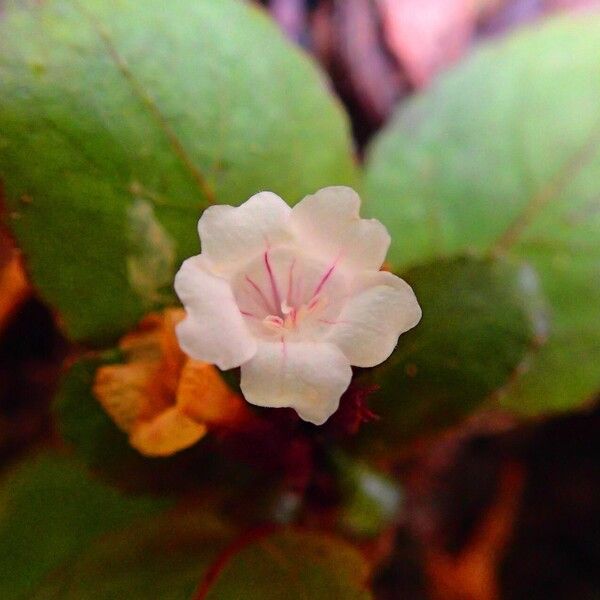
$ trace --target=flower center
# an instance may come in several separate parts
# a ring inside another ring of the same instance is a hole
[[[304,256],[299,256],[286,247],[265,250],[261,256],[251,262],[234,278],[233,289],[240,311],[255,334],[262,338],[283,337],[289,339],[300,338],[304,340],[318,338],[334,323],[346,294],[346,283],[336,264],[324,264]]]
[[[298,308],[294,306],[289,306],[286,300],[282,302],[280,308],[280,314],[271,314],[266,316],[263,320],[264,326],[277,332],[281,332],[281,330],[292,330],[300,327],[306,318],[313,318],[317,316],[327,304],[327,298],[324,296],[315,296],[309,304],[303,304]]]

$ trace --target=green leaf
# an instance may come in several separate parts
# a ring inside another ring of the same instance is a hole
[[[394,238],[389,258],[396,271],[468,253],[480,256],[504,256],[528,262],[539,274],[542,289],[549,302],[551,316],[549,341],[531,356],[526,369],[508,385],[500,401],[507,407],[533,413],[576,406],[596,392],[600,383],[600,214],[598,198],[600,163],[600,18],[590,15],[583,18],[565,17],[484,47],[427,92],[405,106],[369,152],[367,172],[368,211],[388,225]],[[442,361],[443,346],[433,349]],[[497,342],[491,335],[486,337],[493,348]]]
[[[193,594],[203,573],[231,539],[233,534],[232,528],[205,510],[192,512],[176,511],[101,537],[71,561],[45,580],[32,597],[36,600],[104,600],[120,599],[137,600],[188,600]]]
[[[195,592],[202,590],[202,598],[275,600],[281,598],[322,598],[367,599],[371,597],[366,590],[367,564],[349,544],[315,533],[279,532],[246,544],[246,535],[235,541],[235,530],[205,509],[192,511],[174,511],[103,536],[46,578],[30,597],[36,600],[109,600],[117,598],[171,600],[186,600],[196,596]]]
[[[211,202],[239,204],[259,190],[272,189],[291,203],[327,184],[355,184],[355,172],[346,118],[327,90],[323,78],[302,53],[293,47],[259,9],[235,0],[161,0],[104,2],[100,0],[7,0],[0,25],[0,172],[14,231],[26,255],[30,272],[45,299],[58,308],[68,332],[75,339],[105,343],[132,326],[147,309],[173,300],[171,280],[182,259],[198,252],[196,223],[203,209]]]
[[[203,592],[199,597],[208,600],[287,600],[292,598],[323,599],[366,600],[372,597],[366,586],[369,569],[365,559],[352,547],[343,541],[318,533],[287,530],[261,537],[244,545],[232,556],[227,556],[212,574],[216,579],[206,580]]]
[[[436,262],[409,270],[405,276],[413,287],[424,312],[419,326],[401,336],[397,350],[389,360],[373,372],[374,380],[380,387],[381,400],[373,404],[374,410],[383,418],[369,432],[381,440],[396,439],[426,432],[452,423],[470,412],[503,384],[525,364],[545,335],[546,317],[544,302],[539,293],[535,272],[527,265],[515,265],[505,261],[459,258]]]
[[[141,520],[165,508],[169,504],[164,500],[157,500],[144,497],[128,498],[92,479],[80,464],[64,456],[52,453],[29,460],[7,476],[0,486],[0,546],[3,550],[0,557],[0,597],[6,600],[28,598],[43,578],[51,575],[59,566],[84,549],[93,539],[120,528],[135,520]]]

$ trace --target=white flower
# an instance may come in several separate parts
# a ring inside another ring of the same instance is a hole
[[[410,286],[395,275],[380,270],[390,243],[389,234],[380,221],[359,218],[360,198],[351,188],[329,187],[305,198],[293,208],[272,192],[259,192],[239,207],[213,206],[204,211],[198,226],[203,252],[185,261],[175,278],[175,288],[187,312],[187,318],[177,326],[177,335],[182,349],[193,358],[218,365],[223,371],[241,365],[241,387],[248,403],[269,407],[293,407],[301,418],[318,425],[324,423],[338,408],[340,397],[349,385],[352,375],[351,366],[372,367],[387,359],[396,345],[399,335],[418,324],[422,312]]]

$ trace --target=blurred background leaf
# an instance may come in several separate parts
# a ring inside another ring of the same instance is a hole
[[[501,405],[530,414],[574,407],[591,398],[600,381],[600,215],[597,186],[600,175],[600,22],[597,17],[575,18],[559,18],[535,29],[524,30],[506,40],[483,47],[451,73],[441,78],[429,91],[405,105],[370,150],[367,167],[368,213],[381,219],[390,228],[393,241],[389,259],[397,272],[468,253],[478,256],[502,256],[527,261],[538,274],[550,311],[549,340],[530,356],[525,370],[503,391]],[[486,326],[475,332],[465,316],[464,327],[486,340]],[[403,354],[407,338],[402,339],[399,352]],[[439,345],[435,351],[441,356],[445,349]]]
[[[0,555],[0,597],[6,600],[30,597],[42,580],[84,549],[95,539],[136,520],[140,522],[168,506],[170,501],[141,497],[128,497],[95,481],[78,462],[57,453],[48,453],[26,461],[5,477],[0,488],[0,546],[6,550]]]
[[[454,423],[472,412],[515,375],[543,341],[546,333],[547,319],[545,301],[539,289],[536,274],[530,266],[515,264],[505,260],[460,257],[453,259],[436,261],[409,269],[404,275],[415,290],[423,311],[422,321],[417,327],[402,336],[392,357],[367,375],[380,387],[371,406],[382,419],[365,431],[371,449],[396,447],[410,437],[427,433]]]
[[[286,600],[290,598],[330,599],[337,598],[347,600],[367,600],[372,597],[367,588],[368,567],[366,562],[355,549],[334,537],[292,530],[286,530],[252,540],[240,547],[237,552],[226,560],[200,590],[197,600],[234,600],[241,598],[248,600]]]
[[[0,30],[0,168],[13,229],[26,256],[31,276],[45,299],[57,308],[71,338],[106,343],[134,324],[147,309],[174,300],[170,283],[181,260],[199,251],[195,225],[203,209],[211,203],[239,204],[260,189],[272,189],[291,203],[327,184],[356,184],[351,145],[346,119],[315,67],[290,44],[260,10],[233,0],[190,0],[106,3],[101,1],[54,0],[42,3],[14,0],[5,3]]]
[[[118,531],[110,533],[95,540],[67,564],[47,578],[32,597],[38,600],[105,600],[123,598],[133,600],[155,598],[170,600],[186,600],[191,598],[201,576],[230,540],[234,530],[205,508],[201,510],[176,511],[137,523]]]
[[[329,598],[370,598],[365,588],[368,571],[367,561],[348,544],[329,535],[305,531],[267,529],[264,536],[240,535],[234,523],[221,518],[216,507],[197,502],[171,509],[173,501],[145,496],[126,497],[92,478],[78,462],[61,454],[49,452],[25,462],[6,476],[0,488],[0,545],[11,550],[0,557],[0,596],[6,600],[27,598],[95,600],[126,597],[132,600],[152,597],[181,600],[190,599],[203,580],[209,598],[248,598],[275,599],[292,597]]]

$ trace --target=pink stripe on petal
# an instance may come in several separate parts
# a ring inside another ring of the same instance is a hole
[[[350,322],[351,321],[343,320],[334,320],[322,319],[318,319],[318,321],[323,323],[332,325],[341,324],[349,324]]]
[[[269,301],[264,293],[260,287],[247,275],[245,277],[246,282],[250,284],[253,288],[259,295],[264,304],[264,308],[265,308],[267,312],[276,312],[278,311],[273,311],[269,304]]]
[[[296,259],[294,259],[291,264],[289,269],[288,278],[288,284],[286,300],[289,307],[292,303],[292,297],[294,284],[293,277],[294,268],[296,264]]]
[[[314,292],[313,293],[313,297],[318,295],[321,290],[325,284],[329,279],[335,270],[337,264],[336,260],[331,266],[324,274],[318,284]]]
[[[277,314],[281,311],[281,307],[282,303],[277,283],[273,274],[269,258],[269,249],[264,254],[264,261],[267,272],[270,280],[273,297],[275,304],[277,308],[274,312]]]

